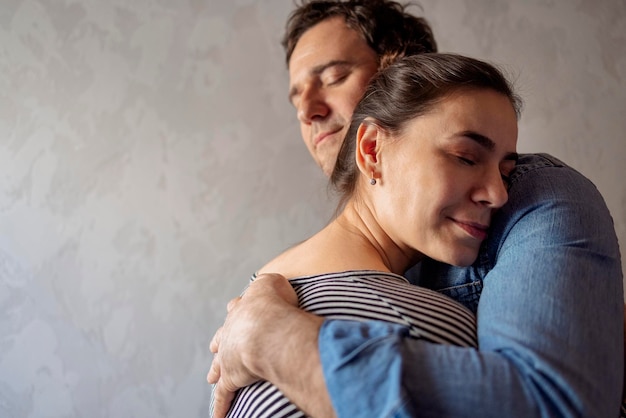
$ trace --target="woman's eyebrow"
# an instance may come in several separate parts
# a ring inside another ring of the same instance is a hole
[[[495,142],[491,139],[477,132],[473,131],[465,131],[458,134],[461,136],[466,137],[474,141],[483,147],[492,152],[495,148]],[[506,155],[504,159],[507,160],[517,161],[519,157],[518,153],[512,152]]]

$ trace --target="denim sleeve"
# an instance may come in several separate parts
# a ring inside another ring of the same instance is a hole
[[[338,417],[505,417],[618,417],[623,375],[623,287],[620,255],[612,219],[601,196],[593,184],[576,172],[566,167],[547,167],[522,175],[524,187],[511,186],[509,201],[492,226],[499,236],[495,247],[497,262],[485,276],[477,313],[479,350],[441,345],[410,339],[397,327],[375,322],[360,324],[345,321],[327,320],[320,331],[319,344],[325,377]]]

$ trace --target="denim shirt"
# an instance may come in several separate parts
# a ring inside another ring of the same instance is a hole
[[[467,268],[452,267],[427,260],[407,274],[413,283],[440,291],[463,303],[477,314],[479,349],[434,344],[409,338],[402,326],[378,322],[359,323],[337,320],[325,320],[318,341],[326,383],[335,409],[339,417],[585,417],[618,417],[623,375],[623,289],[620,253],[612,219],[601,195],[590,181],[555,158],[544,154],[522,155],[512,176],[508,202],[493,219],[489,238],[485,242],[475,263]]]

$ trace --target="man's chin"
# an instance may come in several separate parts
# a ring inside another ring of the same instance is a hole
[[[324,175],[329,178],[330,178],[334,169],[334,166],[330,166],[326,167],[324,166],[320,166]]]
[[[334,161],[333,159],[332,164],[329,159],[326,158],[322,159],[317,158],[315,161],[316,162],[318,166],[326,177],[330,177],[334,169],[335,163],[335,159]]]
[[[327,146],[324,154],[321,158],[317,159],[318,166],[319,166],[326,177],[330,177],[334,169],[337,157],[339,150],[339,145],[331,147]]]

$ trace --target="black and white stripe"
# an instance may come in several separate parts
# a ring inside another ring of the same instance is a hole
[[[412,285],[403,277],[392,273],[364,270],[366,271],[351,271],[295,278],[290,280],[298,296],[300,307],[305,310],[318,315],[334,319],[363,321],[378,320],[403,325],[407,327],[412,338],[425,340],[434,343],[473,347],[477,347],[475,315],[466,308],[452,299],[434,291]],[[275,387],[267,382],[258,382],[239,391],[228,414],[228,418],[286,418],[305,417],[304,413],[299,410]]]

